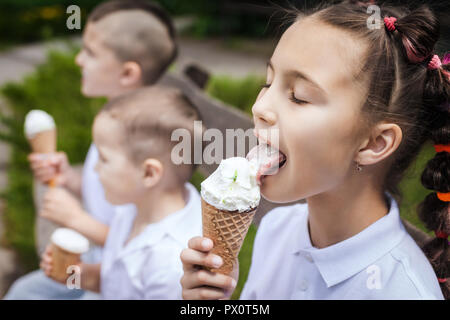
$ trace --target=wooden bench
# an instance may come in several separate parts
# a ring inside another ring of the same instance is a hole
[[[243,129],[244,131],[253,127],[253,122],[250,116],[209,96],[198,86],[192,81],[184,76],[175,76],[169,73],[161,80],[161,84],[176,87],[183,91],[188,97],[198,108],[203,120],[204,124],[207,128],[216,128],[220,130],[225,137],[225,129]],[[36,215],[36,242],[39,254],[43,251],[49,240],[50,235],[57,226],[45,219],[41,218]],[[406,229],[420,246],[429,238],[429,236],[408,222],[403,220]],[[255,216],[254,223],[257,227],[261,219],[267,212],[280,204],[274,204],[262,198],[262,199]],[[34,189],[35,207],[39,210],[41,199],[47,188],[38,183],[34,183]],[[205,177],[209,176],[219,165],[208,165],[202,164],[197,168]],[[204,88],[205,76],[200,76],[201,82]],[[189,74],[199,74],[190,68]],[[249,145],[247,140],[246,145],[246,153],[249,149]],[[305,203],[302,199],[299,203]]]

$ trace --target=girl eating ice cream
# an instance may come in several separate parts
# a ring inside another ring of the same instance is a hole
[[[268,64],[267,83],[261,91],[252,109],[256,135],[261,143],[278,149],[282,155],[276,164],[281,167],[276,174],[260,176],[260,193],[271,202],[286,203],[306,198],[306,203],[276,208],[266,215],[259,226],[254,245],[251,269],[240,299],[449,299],[449,254],[447,238],[450,228],[449,211],[450,177],[449,89],[450,65],[433,51],[439,36],[439,22],[429,8],[424,6],[411,10],[405,7],[380,6],[381,14],[380,28],[369,28],[367,24],[369,3],[346,1],[306,14],[301,14],[282,36]],[[207,271],[221,266],[221,258],[211,253],[213,242],[207,238],[197,237],[190,240],[181,257],[184,267],[182,282],[184,299],[224,299],[230,296],[237,279],[237,268],[229,275]],[[419,207],[419,215],[429,229],[435,231],[436,237],[421,250],[405,230],[399,215],[400,195],[397,184],[428,140],[434,142],[437,153],[427,165],[422,175],[422,184],[431,191]],[[275,144],[264,132],[279,131],[279,143]]]

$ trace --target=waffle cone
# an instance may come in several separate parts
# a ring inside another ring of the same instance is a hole
[[[229,275],[232,271],[236,262],[243,242],[256,211],[257,207],[245,212],[221,210],[211,205],[202,199],[202,212],[203,236],[209,238],[214,242],[214,246],[211,252],[222,257],[224,263],[220,268],[214,269],[210,269],[210,271]]]
[[[52,153],[56,151],[56,130],[48,130],[39,133],[35,135],[32,139],[29,139],[29,142],[34,153]]]

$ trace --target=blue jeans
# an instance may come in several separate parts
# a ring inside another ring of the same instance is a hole
[[[64,285],[57,282],[47,277],[42,270],[37,270],[29,273],[15,281],[4,298],[6,300],[68,300],[81,299],[86,291],[79,289],[69,289]]]
[[[23,276],[15,281],[3,299],[8,300],[80,300],[91,300],[100,299],[100,295],[92,292],[79,289],[69,289],[64,285],[49,278],[45,274],[42,270],[37,270]],[[97,250],[100,248],[92,248],[90,251],[83,255],[82,260],[89,263],[94,263],[101,260],[101,250]]]

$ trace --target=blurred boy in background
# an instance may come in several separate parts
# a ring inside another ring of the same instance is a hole
[[[89,16],[83,34],[83,47],[75,59],[82,71],[81,90],[86,97],[105,97],[109,100],[142,87],[155,84],[177,57],[177,48],[173,23],[167,13],[157,5],[143,0],[113,0],[101,4],[94,9]],[[59,187],[50,189],[44,197],[40,215],[62,226],[74,229],[87,237],[98,246],[83,256],[83,261],[97,263],[101,261],[101,248],[105,243],[111,222],[117,208],[105,199],[104,191],[97,174],[94,169],[99,157],[97,147],[92,144],[87,155],[81,175],[71,166],[65,153],[61,152],[53,154],[31,154],[29,158],[32,170],[37,180],[43,183],[55,179]],[[95,298],[95,295],[85,294],[83,290],[72,290],[46,277],[42,271],[37,270],[17,280],[6,295],[4,299],[68,299]],[[81,204],[77,198],[83,199]]]
[[[201,120],[197,110],[179,90],[156,86],[140,89],[111,100],[97,116],[93,128],[94,141],[99,153],[99,159],[96,168],[108,201],[116,205],[131,203],[135,206],[122,207],[114,216],[103,252],[102,264],[81,263],[81,288],[100,292],[103,299],[181,299],[181,286],[180,281],[183,271],[179,257],[190,237],[202,234],[201,200],[198,192],[193,185],[188,182],[194,170],[194,144],[195,134],[202,135],[195,128],[195,121]],[[172,141],[172,133],[179,129],[190,134],[190,151],[182,164],[175,164],[171,157],[173,148],[179,141]],[[47,275],[51,276],[52,262],[51,247],[48,247],[43,256],[41,266]]]

